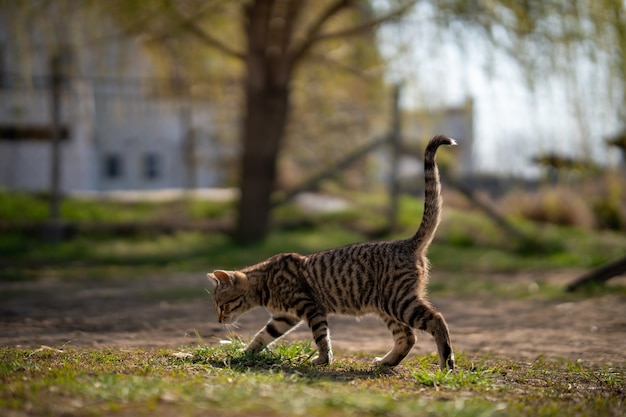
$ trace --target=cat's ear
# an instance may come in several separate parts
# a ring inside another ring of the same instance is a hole
[[[235,279],[234,275],[226,271],[221,270],[217,270],[212,273],[206,274],[209,279],[216,287],[220,285],[234,285]]]
[[[213,273],[207,273],[207,277],[209,280],[212,287],[213,288],[217,287],[219,283],[219,281],[215,276]]]

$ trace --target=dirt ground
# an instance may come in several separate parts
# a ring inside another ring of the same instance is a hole
[[[236,334],[247,340],[264,324],[269,315],[262,309],[256,309],[239,319],[238,328],[227,328],[217,323],[209,295],[205,292],[206,278],[199,274],[111,281],[97,283],[63,282],[51,278],[36,282],[0,283],[0,345],[29,347],[120,348],[176,348],[202,343],[197,334],[207,343],[215,343]],[[432,297],[431,301],[446,316],[455,349],[473,356],[488,352],[513,359],[532,360],[542,355],[548,358],[566,358],[594,366],[624,366],[626,362],[626,295],[606,295],[571,301],[548,301],[530,297],[522,299],[505,299],[495,296],[474,296],[446,295]],[[336,357],[358,351],[377,356],[387,351],[392,345],[391,335],[377,317],[354,318],[331,317],[330,326]],[[527,281],[530,286],[537,279],[563,285],[579,273],[573,271],[556,272],[503,278]],[[435,351],[435,345],[430,335],[420,334],[413,354],[426,354]],[[311,339],[307,326],[303,326],[289,335],[289,339]]]

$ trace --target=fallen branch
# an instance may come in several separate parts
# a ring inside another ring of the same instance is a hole
[[[568,292],[572,292],[588,284],[592,283],[601,284],[616,276],[626,273],[626,256],[624,257],[603,265],[594,269],[567,285],[566,290]]]

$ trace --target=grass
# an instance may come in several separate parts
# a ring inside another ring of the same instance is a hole
[[[232,269],[258,262],[276,253],[287,251],[307,253],[367,239],[354,231],[327,226],[313,229],[279,230],[272,233],[264,243],[251,247],[238,247],[225,235],[217,233],[182,232],[169,235],[139,236],[131,238],[82,236],[58,245],[47,244],[29,237],[5,234],[0,239],[0,281],[14,281],[35,280],[51,276],[61,279],[75,279],[106,280],[113,276],[120,278],[183,272],[204,273],[217,268]],[[531,280],[534,275],[541,277],[543,273],[564,268],[581,270],[597,265],[600,260],[609,260],[622,256],[626,241],[625,236],[583,234],[579,231],[559,230],[552,233],[561,235],[566,242],[567,249],[536,255],[515,252],[492,244],[460,245],[448,241],[445,234],[432,245],[429,256],[434,269],[429,292],[488,293],[516,297],[562,294],[561,288],[547,282]],[[608,290],[625,295],[626,287],[612,284]],[[506,277],[517,275],[520,270],[526,271],[527,280],[514,280]],[[602,293],[602,288],[596,287],[588,290]]]
[[[51,275],[61,279],[107,279],[113,275],[124,278],[154,273],[203,272],[218,268],[231,269],[258,262],[276,253],[290,251],[306,254],[329,248],[370,239],[364,231],[378,229],[384,222],[384,200],[376,195],[351,195],[357,207],[339,213],[315,215],[303,212],[295,206],[283,206],[276,211],[275,217],[288,225],[295,224],[299,227],[277,227],[262,244],[248,247],[237,246],[225,234],[214,232],[179,232],[171,234],[140,234],[129,237],[103,234],[83,234],[60,244],[45,243],[35,236],[7,232],[0,234],[0,281],[37,280]],[[518,219],[517,226],[528,233],[536,243],[511,239],[480,212],[446,206],[440,230],[429,252],[434,274],[430,292],[446,291],[471,293],[487,291],[499,295],[525,296],[546,293],[555,294],[561,290],[541,282],[506,282],[502,277],[522,269],[530,274],[559,269],[587,269],[622,256],[626,247],[626,235],[613,232],[595,232],[570,227],[536,224]],[[156,204],[65,199],[64,204],[66,219],[74,221],[138,222],[147,220],[167,222],[175,214],[175,219],[232,218],[232,203],[182,200]],[[23,219],[35,221],[43,214],[44,197],[0,192],[0,221],[10,223]],[[384,238],[404,238],[418,228],[422,209],[422,201],[406,196],[401,199],[398,232]],[[626,288],[617,286],[610,290],[626,294]]]
[[[93,223],[97,222],[124,223],[171,220],[177,218],[192,219],[196,220],[221,218],[230,216],[234,208],[232,202],[198,200],[191,198],[187,199],[183,198],[155,203],[147,202],[127,202],[110,199],[64,198],[61,202],[61,217],[68,222],[76,222]],[[0,221],[12,223],[39,222],[48,219],[49,207],[48,197],[44,194],[33,194],[21,192],[8,192],[0,189]]]
[[[6,416],[21,410],[27,415],[89,415],[100,416],[127,415],[194,416],[198,415],[329,416],[407,416],[411,415],[454,416],[612,416],[623,415],[625,409],[624,368],[590,369],[576,363],[564,361],[549,362],[540,358],[532,363],[520,363],[491,357],[469,358],[461,354],[458,358],[459,369],[455,372],[443,372],[437,369],[435,356],[410,357],[393,371],[373,368],[368,359],[359,356],[337,360],[330,367],[318,368],[308,364],[313,351],[309,343],[277,344],[273,349],[254,354],[242,353],[243,343],[237,339],[214,345],[204,344],[180,350],[68,350],[48,348],[29,350],[14,348],[0,348],[0,412]]]

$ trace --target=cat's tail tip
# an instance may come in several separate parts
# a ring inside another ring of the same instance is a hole
[[[443,135],[437,135],[431,139],[430,144],[438,146],[442,145],[455,146],[458,144],[456,140],[447,136]]]

